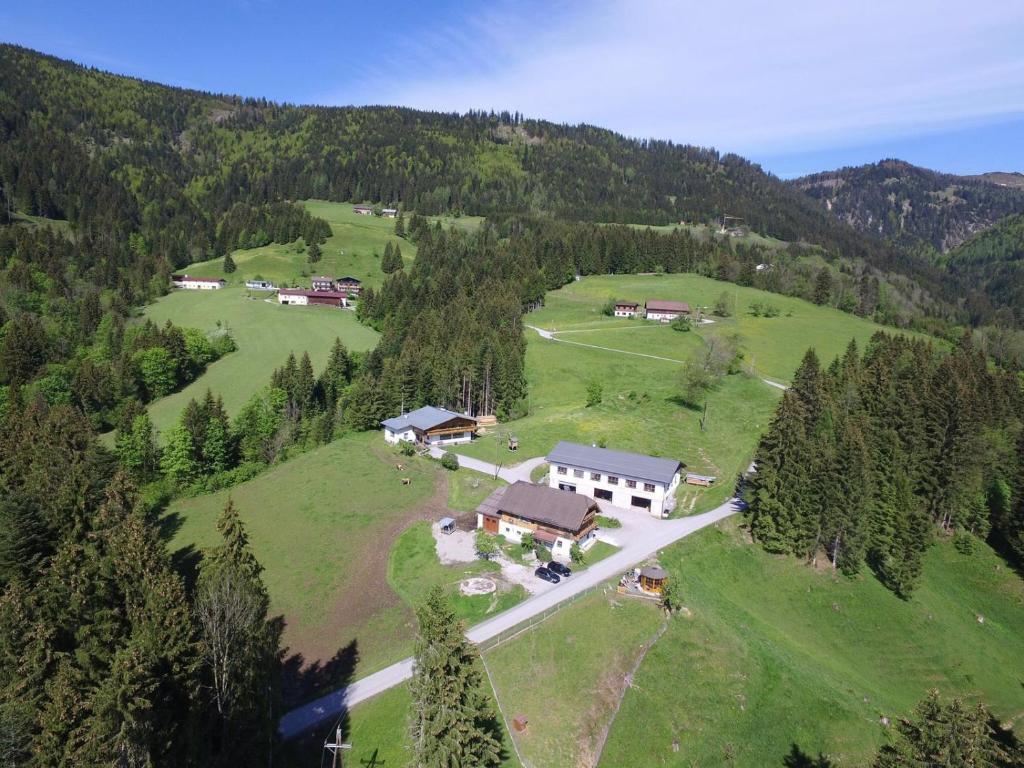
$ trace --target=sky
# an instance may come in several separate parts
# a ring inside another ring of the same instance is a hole
[[[1024,171],[1024,3],[1019,0],[774,0],[680,0],[602,0],[586,2],[524,0],[387,2],[252,0],[177,0],[173,2],[40,2],[0,5],[0,39],[107,70],[186,87],[299,103],[338,105],[395,104],[442,111],[507,110],[557,122],[590,123],[636,137],[667,139],[742,154],[783,177],[895,157],[946,172]]]

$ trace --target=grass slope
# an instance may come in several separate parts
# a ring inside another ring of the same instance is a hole
[[[488,652],[485,656],[496,693],[507,716],[525,715],[530,721],[526,731],[514,736],[524,760],[537,768],[594,765],[598,746],[624,688],[624,676],[631,670],[644,645],[654,636],[663,618],[656,605],[597,592],[568,607],[530,631]]]
[[[351,351],[367,350],[375,346],[379,334],[356,321],[355,313],[324,307],[290,307],[248,298],[245,290],[233,285],[219,291],[177,291],[163,297],[146,308],[146,317],[161,325],[167,320],[206,331],[214,329],[218,321],[229,327],[238,345],[238,350],[213,363],[202,376],[180,391],[159,400],[149,406],[149,412],[157,429],[165,431],[175,423],[190,398],[201,398],[208,388],[222,395],[228,412],[233,416],[255,392],[268,385],[272,370],[283,364],[290,352],[300,356],[303,351],[308,351],[318,374],[324,366],[335,338],[340,338]]]
[[[986,701],[1001,719],[1012,722],[1024,714],[1024,583],[990,549],[979,545],[974,555],[959,554],[947,540],[939,543],[928,552],[922,583],[910,602],[897,599],[868,574],[853,580],[809,569],[788,558],[769,556],[748,542],[732,521],[694,536],[663,552],[661,562],[681,584],[683,600],[694,612],[693,618],[678,618],[646,657],[614,723],[601,766],[779,765],[794,746],[808,755],[827,754],[839,765],[862,765],[888,736],[879,719],[907,714],[929,687]]]
[[[396,455],[384,448],[376,432],[341,439],[277,466],[254,479],[227,491],[173,502],[166,515],[165,524],[174,531],[170,547],[180,557],[217,543],[216,519],[230,494],[246,525],[255,554],[265,569],[263,577],[271,598],[273,612],[283,614],[287,622],[285,645],[309,659],[327,659],[352,640],[358,641],[360,676],[401,658],[411,650],[411,615],[386,584],[387,553],[394,539],[411,521],[429,513],[441,469],[429,459],[400,457],[405,468],[400,474],[394,467]],[[400,476],[413,478],[411,485],[401,485]]]

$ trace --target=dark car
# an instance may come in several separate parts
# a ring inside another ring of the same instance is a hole
[[[559,583],[560,579],[559,575],[550,570],[547,567],[541,566],[535,570],[535,576],[550,583],[555,584]]]
[[[564,578],[572,575],[571,569],[562,563],[556,561],[552,561],[547,564],[547,569]]]

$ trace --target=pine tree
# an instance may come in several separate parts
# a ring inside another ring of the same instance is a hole
[[[185,427],[179,423],[168,433],[165,447],[161,459],[161,469],[166,476],[179,483],[186,484],[197,478],[200,468],[195,458],[195,446],[191,435]]]
[[[308,249],[308,256],[307,254],[308,261],[311,265],[319,262],[322,258],[322,251],[319,245],[315,242],[313,242]]]
[[[826,266],[819,269],[816,277],[813,298],[814,303],[820,305],[826,305],[831,301],[832,285],[833,281],[829,267]]]
[[[995,732],[991,724],[996,720],[982,704],[970,708],[957,698],[946,704],[942,703],[938,691],[933,690],[916,706],[913,718],[902,719],[897,726],[898,737],[896,743],[882,747],[874,763],[875,768],[903,768],[911,766],[941,766],[945,768],[1008,768],[1022,764],[1024,753],[1015,741]]]
[[[498,725],[484,689],[485,681],[480,671],[478,653],[463,635],[463,623],[457,619],[441,587],[434,586],[417,612],[419,627],[415,646],[413,672],[410,688],[412,696],[411,731],[413,746],[413,765],[417,768],[472,768],[500,765],[501,747],[497,733]]]
[[[121,467],[131,474],[137,481],[146,482],[152,478],[160,467],[160,452],[156,443],[153,425],[147,413],[143,412],[131,420],[128,430],[120,430],[116,440],[115,448]]]
[[[402,211],[399,211],[395,220],[394,233],[397,237],[404,238],[405,236],[405,232],[404,215]]]
[[[318,381],[317,388],[325,408],[328,413],[333,415],[342,392],[351,380],[352,376],[352,362],[347,350],[340,338],[336,338],[324,370]]]
[[[233,274],[236,270],[236,265],[230,253],[226,253],[223,260],[222,269],[225,274]]]
[[[0,589],[14,578],[29,578],[43,558],[51,551],[51,544],[47,531],[36,510],[30,506],[25,498],[18,495],[0,495]]]

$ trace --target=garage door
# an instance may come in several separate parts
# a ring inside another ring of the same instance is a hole
[[[594,494],[595,498],[602,500],[612,501],[613,495],[610,490],[602,489],[595,489]]]
[[[637,507],[644,509],[650,510],[651,506],[651,501],[650,499],[637,496],[632,496],[631,503],[632,506]]]
[[[483,516],[483,528],[487,533],[496,534],[498,533],[498,519],[493,517]]]

